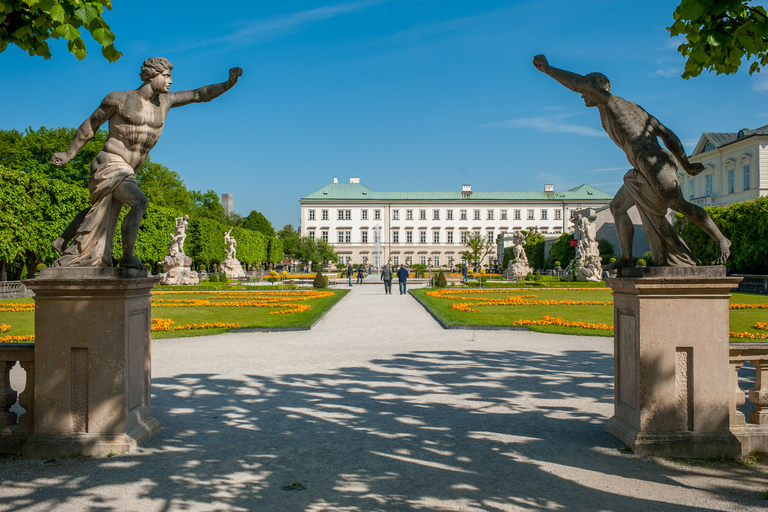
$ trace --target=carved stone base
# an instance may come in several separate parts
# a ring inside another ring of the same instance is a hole
[[[132,450],[136,445],[159,431],[160,425],[151,415],[151,395],[150,292],[160,277],[146,277],[146,272],[114,268],[67,268],[43,269],[39,278],[25,281],[25,285],[35,292],[36,312],[34,432],[22,449],[23,457],[55,457],[66,455],[87,454],[91,455]]]
[[[190,267],[191,263],[191,259],[183,253],[179,253],[174,256],[167,255],[162,263],[164,272],[161,276],[160,284],[165,285],[195,285],[199,284],[199,277],[197,272],[192,271]]]
[[[606,282],[614,291],[614,335],[615,387],[614,415],[605,429],[633,448],[636,453],[678,457],[739,457],[741,453],[740,441],[729,431],[729,315],[728,307],[729,291],[737,285],[741,278],[727,278],[723,267],[661,268],[648,269],[621,269],[618,278],[606,278]]]
[[[221,263],[219,271],[225,274],[226,278],[231,279],[237,279],[241,277],[245,277],[245,273],[240,263],[237,259],[231,258],[227,258]]]

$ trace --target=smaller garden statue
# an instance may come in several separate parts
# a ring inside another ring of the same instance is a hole
[[[168,246],[169,255],[165,257],[162,263],[164,272],[161,275],[161,279],[160,283],[166,285],[195,285],[199,283],[199,275],[190,269],[191,260],[184,252],[184,243],[189,217],[186,215],[176,219],[176,225]]]
[[[594,238],[592,231],[592,225],[587,217],[579,215],[575,222],[574,231],[575,237],[579,240],[576,249],[576,256],[574,260],[565,270],[565,279],[583,282],[591,281],[596,282],[602,280],[602,269],[598,243]]]
[[[513,259],[511,259],[505,272],[507,279],[516,281],[521,279],[533,271],[529,264],[527,256],[523,247],[526,237],[520,230],[515,230],[512,234],[512,253]]]
[[[234,237],[231,236],[232,229],[224,234],[224,240],[227,247],[227,256],[220,266],[220,272],[224,273],[227,279],[237,279],[241,277],[245,277],[245,273],[240,263],[236,258],[236,253],[237,243]]]

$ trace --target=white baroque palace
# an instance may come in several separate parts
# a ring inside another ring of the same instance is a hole
[[[506,232],[536,229],[542,233],[560,234],[566,231],[568,222],[575,212],[584,208],[598,208],[609,204],[613,196],[586,184],[567,191],[554,191],[553,185],[545,185],[544,190],[537,192],[473,192],[470,185],[463,185],[461,191],[433,192],[377,192],[361,184],[359,178],[350,178],[349,183],[339,183],[335,177],[332,183],[301,199],[301,235],[328,241],[333,245],[342,263],[365,263],[378,268],[383,264],[422,264],[436,267],[457,265],[461,260],[460,253],[466,250],[465,241],[469,233],[476,232],[495,241],[498,235]],[[490,255],[496,256],[495,246]]]
[[[678,178],[684,197],[695,204],[702,206],[719,206],[754,199],[760,196],[768,196],[768,125],[753,130],[744,129],[734,133],[703,133],[690,158],[690,162],[703,164],[705,169],[698,176],[691,176],[681,169],[678,169]]]

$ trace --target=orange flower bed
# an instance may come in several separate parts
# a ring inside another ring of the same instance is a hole
[[[35,338],[35,335],[16,336],[10,335],[0,337],[0,343],[16,343],[33,342]],[[10,325],[0,324],[0,333],[9,332],[12,328]]]
[[[0,303],[0,312],[30,312],[35,310],[35,303]]]
[[[768,303],[740,303],[738,304],[730,304],[728,309],[768,309]]]
[[[768,330],[768,323],[764,322],[756,322],[753,326],[753,328],[761,330]]]
[[[309,304],[292,304],[288,302],[300,302],[333,296],[333,291],[299,290],[297,291],[257,291],[253,292],[233,291],[205,292],[185,292],[169,291],[153,293],[152,305],[156,307],[250,307],[281,308],[276,311],[270,312],[270,314],[287,314],[301,312],[311,309]],[[156,298],[157,295],[175,294],[173,293],[194,294],[205,294],[207,298],[191,299]]]
[[[570,327],[575,327],[594,330],[607,330],[612,331],[615,326],[601,323],[596,323],[574,322],[565,320],[561,318],[544,315],[541,320],[531,320],[525,319],[514,322],[512,325],[518,326],[539,325],[550,325]]]
[[[455,303],[451,305],[451,309],[467,312],[478,312],[479,310],[471,306],[514,306],[537,305],[612,305],[612,302],[594,301],[551,300],[528,300],[537,296],[535,295],[512,295],[505,298],[497,298],[467,297],[460,295],[466,292],[477,294],[482,293],[494,293],[516,291],[516,289],[498,289],[494,290],[441,290],[425,292],[429,296],[438,298],[471,300],[475,302]]]
[[[190,330],[200,329],[221,328],[234,328],[239,327],[239,323],[208,322],[197,324],[176,325],[174,321],[170,319],[158,318],[153,318],[151,328],[152,331],[167,331]]]
[[[0,333],[4,333],[9,331],[11,330],[11,326],[10,325],[0,324]]]
[[[768,333],[753,333],[745,332],[739,333],[733,332],[729,332],[729,337],[733,338],[746,339],[764,340],[768,340]]]

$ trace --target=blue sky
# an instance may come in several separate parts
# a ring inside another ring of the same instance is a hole
[[[533,56],[544,52],[552,65],[583,74],[599,70],[610,78],[614,93],[639,104],[678,134],[689,152],[704,131],[736,131],[768,124],[768,75],[705,75],[686,81],[679,77],[684,63],[667,31],[677,1],[556,0],[522,1],[387,0],[244,2],[165,2],[134,0],[116,3],[104,16],[117,36],[116,45],[125,55],[116,63],[107,63],[93,39],[85,37],[89,55],[79,63],[61,41],[51,41],[53,57],[47,61],[10,47],[0,55],[1,129],[78,126],[110,91],[137,88],[140,63],[151,56],[165,56],[174,64],[174,91],[225,81],[229,67],[242,66],[244,75],[234,89],[212,102],[172,110],[151,159],[178,172],[189,188],[234,194],[234,210],[246,216],[253,209],[263,212],[276,228],[299,223],[299,199],[330,183],[335,175],[343,182],[353,175],[374,190],[458,190],[466,182],[476,190],[541,190],[546,182],[561,190],[587,183],[614,194],[628,165],[623,154],[602,132],[596,109],[586,109],[580,98],[531,66]]]

